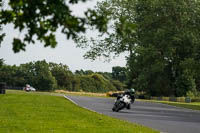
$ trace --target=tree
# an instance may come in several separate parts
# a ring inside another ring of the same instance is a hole
[[[82,70],[76,70],[75,73],[77,75],[84,75],[85,74],[84,70],[80,69]]]
[[[103,72],[96,73],[90,70],[84,71],[79,71],[83,74],[74,74],[69,70],[68,66],[61,63],[60,64],[52,63],[53,62],[48,63],[44,60],[41,61],[31,62],[24,64],[20,64],[20,66],[13,65],[13,66],[2,63],[3,64],[0,68],[0,82],[6,82],[8,86],[20,87],[24,87],[27,83],[28,84],[40,91],[52,91],[55,89],[65,89],[69,91],[77,91],[98,92],[106,92],[111,91],[122,90],[124,85],[120,81],[116,80],[113,80],[112,77],[111,73]],[[2,61],[3,63],[3,58]]]
[[[115,80],[119,80],[121,82],[125,82],[126,78],[126,68],[125,67],[115,66],[116,67],[112,67],[112,78]]]
[[[26,83],[27,84],[33,85],[31,86],[35,85],[34,79],[35,77],[35,65],[34,64],[36,63],[32,62],[31,62],[24,64],[20,64],[19,69],[22,73],[23,71],[23,76],[25,80],[25,82],[24,87]]]
[[[52,75],[50,67],[48,63],[44,60],[41,61],[31,62],[25,64],[21,64],[19,67],[21,73],[22,71],[24,75],[23,76],[25,80],[24,86],[25,84],[29,84],[38,90],[43,91],[51,91],[57,88],[57,82],[54,76]]]
[[[92,70],[85,70],[85,71],[81,69],[82,70],[76,70],[75,73],[77,75],[90,75],[94,73]]]
[[[136,40],[137,35],[135,32],[136,25],[135,20],[134,8],[136,0],[105,0],[107,1],[99,2],[97,5],[96,12],[105,16],[107,15],[107,18],[111,19],[110,23],[108,24],[110,29],[105,33],[107,34],[101,34],[101,33],[96,37],[92,37],[88,39],[86,36],[82,36],[76,39],[77,44],[78,42],[78,47],[83,48],[90,48],[89,51],[83,56],[86,58],[94,60],[98,57],[103,57],[107,60],[109,61],[110,59],[110,55],[118,56],[120,54],[127,51],[131,54],[132,54],[133,48],[137,42],[137,38]]]
[[[8,2],[9,8],[4,8],[6,3],[3,1],[0,2],[0,30],[2,30],[4,25],[9,24],[13,24],[15,29],[26,34],[20,38],[23,39],[17,38],[17,37],[13,39],[13,51],[18,53],[21,49],[25,51],[26,45],[31,43],[35,43],[35,38],[43,43],[45,47],[50,46],[53,48],[57,45],[56,37],[55,36],[55,32],[60,28],[63,34],[65,34],[67,39],[71,38],[74,39],[77,37],[78,33],[84,33],[86,29],[86,25],[92,25],[96,27],[100,32],[105,32],[107,28],[106,25],[108,19],[105,17],[96,13],[95,11],[89,9],[85,13],[85,17],[78,17],[74,15],[70,9],[70,5],[73,5],[81,2],[85,2],[87,0],[68,0],[70,1],[62,0],[36,0],[32,1],[28,0],[9,0]],[[0,36],[0,42],[4,39],[5,33],[1,33]]]
[[[113,85],[109,80],[105,79],[102,75],[95,73],[94,73],[90,75],[83,75],[79,77],[80,79],[80,89],[84,91],[91,92],[105,92],[112,91],[116,90],[115,86],[113,86]]]
[[[113,29],[106,35],[100,36],[102,39],[95,41],[94,37],[88,41],[84,36],[78,40],[80,47],[88,46],[92,49],[84,56],[88,58],[93,59],[99,56],[109,57],[113,53],[117,55],[123,52],[129,52],[129,56],[127,59],[127,63],[129,79],[128,86],[134,86],[137,90],[145,91],[150,95],[158,96],[163,95],[169,96],[173,95],[178,96],[184,96],[187,91],[197,89],[200,80],[198,67],[200,63],[200,53],[198,52],[200,49],[200,36],[199,32],[200,28],[200,1],[192,0],[178,0],[174,1],[162,0],[163,1],[153,0],[149,1],[145,0],[108,0],[98,4],[96,11],[102,14],[108,14],[112,21],[111,25]],[[192,62],[192,66],[188,64]],[[92,44],[88,44],[89,41]]]
[[[80,78],[78,76],[74,75],[71,83],[72,85],[72,91],[80,91],[81,90],[80,83]]]
[[[72,86],[73,76],[72,72],[69,70],[68,66],[61,64],[63,63],[58,64],[50,62],[49,64],[50,70],[52,74],[52,76],[54,76],[57,82],[58,87],[60,88],[64,88],[68,90],[72,90],[73,88]]]
[[[118,80],[111,80],[111,83],[114,85],[112,86],[116,86],[114,87],[119,91],[125,90],[125,87],[123,83]]]
[[[110,72],[98,72],[96,73],[100,74],[106,79],[111,81],[112,79],[112,73]]]
[[[136,59],[141,58],[139,61],[143,62],[141,71],[139,73],[145,72],[145,76],[148,82],[146,87],[150,90],[151,94],[160,95],[160,94],[167,95],[183,96],[189,88],[194,88],[193,83],[194,85],[195,80],[198,80],[194,73],[197,72],[196,66],[200,63],[198,50],[200,45],[199,35],[198,33],[200,24],[199,21],[200,20],[199,13],[200,15],[199,9],[200,5],[199,1],[192,0],[180,1],[182,0],[174,1],[147,1],[143,0],[136,3],[136,14],[137,14],[135,18],[138,25],[138,45],[136,51],[137,55]],[[184,67],[183,66],[188,60],[192,60],[192,68],[188,66]],[[184,84],[187,84],[183,89],[182,84],[178,84],[182,79],[186,79]],[[185,92],[181,94],[177,91],[180,89]],[[130,61],[135,61],[132,56]],[[186,74],[189,68],[190,72]],[[169,93],[164,93],[168,90]],[[158,90],[155,93],[154,90]]]
[[[1,66],[0,67],[0,82],[4,82],[7,83],[8,86],[22,87],[24,86],[26,81],[24,77],[25,77],[24,74],[23,70],[22,72],[20,68],[21,67],[19,67],[15,65],[11,66],[4,64]]]
[[[2,57],[0,60],[0,66],[1,68],[4,64],[4,59]]]
[[[57,87],[57,83],[55,77],[54,78],[50,70],[48,63],[44,60],[42,61],[38,61],[34,63],[34,87],[35,87],[40,90],[42,91],[42,90],[44,91],[49,90],[49,91],[53,90]]]
[[[5,38],[5,33],[1,33],[0,36],[0,44],[1,44],[1,41],[2,43],[4,36]],[[1,10],[4,5],[2,1],[2,0],[0,2],[0,4]],[[0,31],[2,31],[2,25],[0,25]],[[1,46],[1,45],[0,45],[0,46]]]

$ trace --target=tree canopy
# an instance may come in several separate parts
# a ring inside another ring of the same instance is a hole
[[[200,61],[200,33],[199,35],[200,27],[200,1],[196,0],[178,0],[174,1],[162,0],[163,1],[153,0],[149,1],[145,0],[107,0],[98,4],[96,11],[100,14],[107,14],[112,20],[110,24],[112,28],[106,36],[101,34],[97,37],[103,37],[100,39],[93,38],[89,40],[85,37],[80,38],[78,41],[81,47],[87,46],[91,49],[86,53],[85,57],[93,59],[99,56],[110,57],[111,53],[118,54],[128,51],[129,55],[127,59],[127,66],[129,78],[128,87],[134,87],[138,90],[143,91],[150,95],[161,96],[159,95],[172,96],[185,96],[189,91],[196,92],[196,90],[200,90],[200,73],[199,69]]]
[[[23,50],[25,51],[26,46],[31,43],[34,44],[36,39],[43,43],[45,47],[49,46],[53,48],[56,47],[57,43],[55,33],[59,29],[61,29],[61,32],[66,35],[66,39],[71,39],[69,38],[75,39],[79,33],[84,33],[87,25],[91,25],[96,27],[99,31],[104,32],[107,30],[106,24],[108,20],[105,16],[100,15],[93,10],[88,9],[85,13],[86,16],[80,17],[73,15],[71,8],[70,10],[70,5],[74,5],[81,2],[85,2],[86,0],[40,0],[8,0],[8,7],[7,4],[4,0],[0,0],[0,31],[3,31],[3,26],[9,24],[13,24],[15,29],[21,32],[25,33],[25,35],[18,37],[13,38],[13,51],[16,52]],[[0,37],[0,43],[1,43],[6,34],[1,32]]]
[[[76,91],[97,92],[104,92],[120,90],[124,90],[124,84],[118,80],[114,79],[112,76],[108,77],[114,73],[104,72],[94,72],[90,70],[82,70],[78,71],[78,70],[74,73],[70,71],[68,66],[61,63],[59,64],[51,62],[47,63],[45,60],[21,64],[18,66],[14,65],[10,65],[4,64],[4,60],[0,58],[0,82],[4,82],[6,83],[8,87],[16,87],[20,88],[25,87],[26,84],[29,84],[35,88],[40,91],[52,91],[56,89],[61,89],[71,91]]]

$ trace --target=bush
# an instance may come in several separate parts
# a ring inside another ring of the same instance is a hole
[[[191,102],[200,102],[200,98],[198,97],[194,98],[191,98]]]
[[[111,81],[112,83],[118,91],[119,91],[123,90],[125,85],[119,81],[117,80],[113,80]]]
[[[195,97],[195,93],[191,91],[188,91],[186,94],[186,96],[191,98]]]
[[[169,101],[169,97],[162,97],[162,100],[165,101]]]
[[[185,102],[185,97],[177,97],[176,100],[178,102]]]

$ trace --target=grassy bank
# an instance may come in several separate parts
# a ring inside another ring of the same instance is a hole
[[[7,91],[7,95],[0,95],[0,132],[3,133],[156,133],[157,131],[138,125],[123,121],[103,115],[86,110],[77,106],[73,104],[69,101],[62,97],[44,94],[35,92],[36,93],[28,93],[20,91]]]

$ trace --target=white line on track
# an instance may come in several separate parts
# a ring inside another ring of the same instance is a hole
[[[74,101],[65,95],[63,95],[64,97],[65,98],[72,102],[74,104],[78,106],[93,112],[100,114],[103,114],[99,112],[96,112],[96,111],[86,107],[82,106],[80,106]]]

